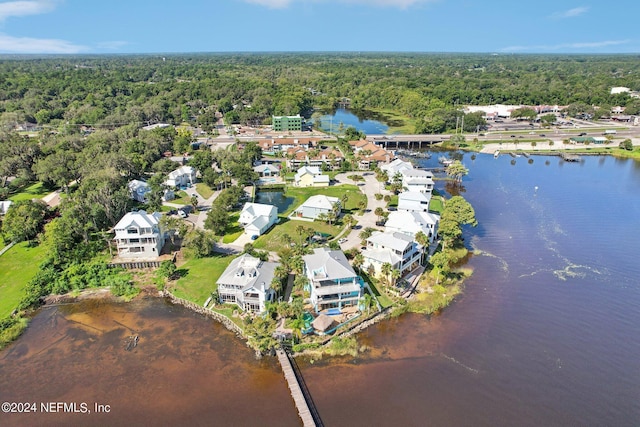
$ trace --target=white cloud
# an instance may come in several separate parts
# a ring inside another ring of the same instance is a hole
[[[39,0],[35,1],[13,1],[0,3],[0,21],[4,21],[6,18],[13,17],[17,17],[40,14],[49,12],[53,10],[55,6],[53,1],[45,0]]]
[[[86,47],[63,40],[55,39],[43,39],[24,37],[15,37],[0,33],[0,52],[5,53],[25,53],[29,54],[38,53],[43,53],[68,54],[84,52],[90,50]]]
[[[584,42],[568,43],[553,45],[512,46],[506,47],[500,50],[503,52],[517,52],[532,51],[536,52],[555,51],[560,51],[570,49],[596,49],[605,47],[621,45],[630,43],[630,40],[605,40],[607,41],[589,42]]]
[[[559,19],[576,17],[585,13],[589,11],[589,7],[583,6],[581,6],[564,11],[556,12],[551,15],[551,18],[555,19]]]
[[[401,9],[405,9],[411,6],[423,3],[435,2],[439,0],[243,0],[246,2],[260,5],[268,7],[268,8],[277,9],[285,8],[295,3],[301,4],[302,3],[310,3],[331,2],[338,3],[372,5],[382,7],[396,7]]]

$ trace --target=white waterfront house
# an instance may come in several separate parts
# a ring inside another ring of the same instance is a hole
[[[119,256],[123,258],[152,259],[158,258],[165,242],[165,234],[160,225],[161,214],[157,212],[148,215],[145,211],[128,212],[114,227],[115,233],[115,240]]]
[[[425,193],[414,191],[406,191],[398,194],[398,205],[397,207],[398,211],[423,212],[429,212],[429,205],[431,198],[431,193]]]
[[[181,167],[169,173],[165,185],[172,187],[179,187],[184,186],[191,185],[195,184],[196,180],[196,169],[190,166],[181,166]]]
[[[437,234],[440,217],[436,214],[428,212],[422,212],[400,211],[401,210],[390,213],[385,224],[385,232],[396,232],[408,235],[414,238],[417,233],[421,231],[428,237],[430,242],[433,242]]]
[[[305,289],[310,292],[310,300],[316,312],[332,308],[340,308],[358,305],[359,300],[363,295],[364,282],[354,271],[343,252],[339,250],[332,250],[324,248],[315,248],[313,254],[303,256],[308,283],[305,285]]]
[[[266,311],[266,301],[273,301],[276,292],[271,288],[271,283],[274,277],[274,272],[279,263],[266,262],[245,253],[232,261],[217,281],[219,301],[225,303],[237,304],[243,311],[258,313]]]
[[[398,158],[387,164],[381,165],[380,169],[387,172],[387,175],[390,181],[397,173],[403,172],[401,171],[405,170],[409,170],[413,169],[413,165],[409,162],[404,161]]]
[[[238,221],[244,228],[244,233],[250,236],[256,235],[259,236],[268,230],[271,226],[275,224],[277,220],[277,207],[272,205],[246,202],[243,207]]]
[[[395,232],[374,232],[367,240],[366,249],[362,251],[364,262],[361,268],[368,269],[369,266],[373,266],[376,278],[382,274],[382,266],[386,263],[390,264],[393,269],[399,270],[402,276],[419,266],[422,255],[422,247],[415,242],[412,237],[406,234]]]
[[[432,172],[419,169],[405,169],[399,172],[402,176],[402,186],[405,191],[425,193],[431,195],[434,187],[433,174]]]

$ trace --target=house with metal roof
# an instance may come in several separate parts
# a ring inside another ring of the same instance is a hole
[[[404,170],[413,170],[413,165],[409,162],[404,161],[398,158],[387,164],[380,166],[380,169],[387,172],[387,178],[391,181],[396,174],[400,173]]]
[[[301,187],[324,187],[329,186],[330,180],[329,176],[322,173],[319,167],[313,166],[304,166],[299,168],[294,178],[295,185]]]
[[[166,239],[165,233],[160,224],[160,219],[162,215],[157,211],[152,214],[148,214],[144,211],[126,213],[121,220],[114,226],[115,234],[115,240],[119,256],[123,258],[150,259],[154,259],[158,258],[163,247]]]
[[[418,267],[422,258],[423,248],[415,242],[412,236],[397,232],[374,232],[367,240],[367,244],[366,249],[361,252],[364,258],[363,268],[367,269],[372,266],[376,277],[382,276],[382,266],[386,263],[390,264],[394,270],[399,270],[402,276]]]
[[[147,194],[151,191],[151,187],[145,181],[137,180],[133,180],[128,183],[128,188],[130,195],[132,199],[141,203],[147,203]]]
[[[426,193],[414,191],[406,191],[398,194],[398,204],[397,208],[398,210],[414,212],[429,212],[429,205],[431,198],[431,193]]]
[[[220,302],[235,304],[244,311],[258,313],[266,311],[266,302],[274,300],[275,292],[271,287],[271,283],[274,277],[274,272],[279,263],[266,262],[245,253],[232,261],[216,282],[218,289],[218,297]]]
[[[190,185],[195,184],[196,180],[196,169],[190,166],[183,166],[168,174],[168,177],[164,184],[170,187],[178,187]]]
[[[302,256],[305,264],[305,273],[308,280],[305,289],[310,292],[310,300],[316,312],[333,308],[340,309],[344,307],[357,306],[363,294],[364,281],[355,273],[342,250],[332,250],[324,248],[315,248],[313,254]]]
[[[437,234],[440,217],[436,214],[428,212],[420,212],[402,211],[398,210],[390,213],[385,224],[385,232],[399,232],[411,236],[413,239],[417,233],[421,231],[428,237],[430,242],[433,242]]]
[[[322,214],[327,214],[335,209],[338,216],[341,210],[340,201],[337,197],[333,197],[322,195],[315,195],[310,197],[292,213],[291,217],[293,218],[308,219],[313,220],[318,218]]]
[[[244,227],[245,234],[252,236],[256,235],[259,236],[268,230],[271,226],[275,224],[277,220],[277,207],[272,205],[246,202],[237,221]]]
[[[431,194],[434,187],[433,174],[432,172],[419,169],[404,169],[399,172],[402,176],[402,186],[406,191],[423,193],[427,194]]]

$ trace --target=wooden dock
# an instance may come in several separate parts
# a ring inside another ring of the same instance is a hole
[[[323,424],[321,420],[302,377],[300,373],[293,368],[297,368],[292,357],[282,349],[278,349],[276,353],[289,387],[293,399],[298,410],[299,415],[303,422],[304,427],[322,427]]]

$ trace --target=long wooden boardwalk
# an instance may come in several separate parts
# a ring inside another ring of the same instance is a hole
[[[286,353],[283,349],[278,349],[276,353],[289,387],[292,396],[299,413],[299,415],[303,422],[304,427],[322,427],[323,425],[321,420],[302,377],[300,373],[294,370],[294,362],[291,356]]]

